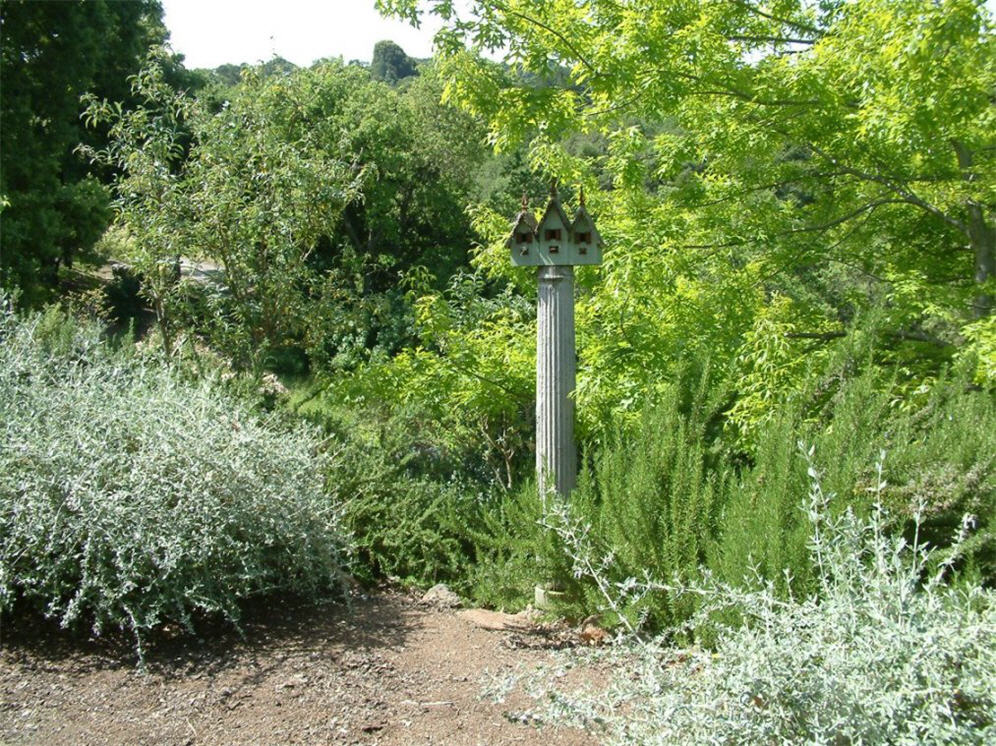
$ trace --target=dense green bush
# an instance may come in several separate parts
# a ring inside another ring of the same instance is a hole
[[[511,492],[480,468],[466,466],[466,453],[450,450],[445,443],[415,428],[413,419],[402,414],[387,418],[380,409],[336,402],[319,383],[298,386],[284,403],[295,414],[323,427],[333,445],[334,455],[328,466],[329,491],[343,506],[343,522],[354,541],[357,575],[371,582],[387,578],[422,587],[441,582],[479,603],[520,608],[531,599],[536,580],[563,574],[567,562],[550,542],[551,534],[543,529],[535,484],[527,483]]]
[[[807,411],[802,400],[784,404],[762,428],[753,461],[730,483],[717,524],[719,532],[710,550],[709,564],[724,580],[736,583],[752,568],[785,589],[785,571],[790,569],[797,593],[814,587],[807,547],[809,528],[793,497],[807,488],[807,466],[794,444],[801,440],[812,444],[822,457],[821,471],[824,488],[839,498],[836,504],[866,516],[872,505],[873,465],[880,449],[889,452],[884,471],[887,483],[881,496],[892,516],[892,532],[910,531],[913,514],[921,514],[921,534],[939,547],[949,542],[965,513],[977,516],[979,524],[965,549],[963,560],[991,583],[996,577],[996,417],[996,401],[991,392],[973,388],[967,371],[953,371],[911,396],[903,394],[902,381],[871,365],[837,386],[817,412]]]
[[[815,371],[797,395],[774,407],[772,416],[756,429],[756,447],[747,454],[726,416],[731,399],[709,377],[707,364],[694,360],[682,366],[678,378],[660,385],[655,403],[590,434],[579,486],[557,516],[543,513],[533,485],[504,488],[502,470],[489,477],[467,431],[451,442],[437,435],[438,422],[400,407],[359,407],[354,403],[336,402],[322,389],[296,409],[322,423],[342,444],[330,480],[346,503],[346,522],[356,538],[366,570],[371,577],[393,576],[421,585],[444,581],[482,603],[513,606],[526,603],[534,583],[552,583],[568,591],[561,612],[578,619],[607,606],[604,590],[592,579],[597,569],[611,585],[646,575],[694,580],[704,567],[733,586],[761,576],[784,595],[814,592],[816,580],[808,549],[809,527],[797,499],[808,487],[807,465],[795,446],[800,439],[815,445],[822,458],[823,483],[839,498],[834,504],[866,517],[871,506],[872,464],[881,448],[889,451],[883,499],[893,517],[890,532],[905,532],[915,511],[922,515],[921,531],[934,543],[944,545],[966,511],[980,518],[960,562],[994,579],[994,529],[991,518],[996,512],[996,404],[990,392],[973,389],[965,372],[954,371],[911,394],[900,376],[861,361],[851,352]],[[695,611],[694,599],[655,594],[627,598],[607,619],[656,629],[685,620]],[[599,557],[593,567],[580,566],[558,531],[566,526],[588,545],[588,557]],[[459,417],[463,412],[454,408],[445,417]]]
[[[0,314],[0,612],[38,610],[67,629],[89,624],[95,633],[114,627],[134,633],[140,653],[143,634],[169,621],[191,628],[198,614],[215,614],[237,625],[240,602],[249,597],[281,591],[321,598],[341,588],[346,546],[338,507],[323,491],[329,460],[323,442],[302,426],[290,429],[254,414],[207,382],[193,383],[164,368],[146,363],[128,349],[113,351],[93,327],[76,325],[55,311],[18,319],[7,303]]]
[[[318,383],[304,384],[295,390],[285,403],[290,412],[324,429],[335,455],[326,466],[330,493],[344,505],[343,520],[354,540],[358,573],[368,581],[392,577],[407,583],[457,582],[466,575],[469,558],[462,525],[456,516],[473,508],[473,500],[465,497],[466,492],[445,477],[452,469],[447,455],[424,447],[393,420],[381,420],[376,410],[340,405],[325,394]],[[473,520],[473,510],[465,519]]]
[[[374,411],[379,419],[392,419],[392,426],[406,433],[406,442],[421,450],[438,454],[437,461],[480,484],[499,483],[509,490],[521,483],[523,475],[533,472],[533,458],[529,447],[533,439],[534,355],[535,345],[534,304],[507,289],[495,290],[480,273],[460,272],[451,278],[445,292],[424,294],[415,303],[415,324],[420,344],[348,374],[334,378],[323,396],[341,405],[342,401]]]
[[[522,530],[513,545],[533,541],[546,567],[558,567],[556,556],[569,552],[568,573],[555,578],[569,590],[566,612],[577,617],[608,608],[616,621],[636,627],[647,622],[652,629],[681,622],[695,611],[694,598],[676,599],[667,593],[629,596],[612,609],[596,575],[613,587],[641,577],[696,579],[704,566],[726,583],[749,585],[760,576],[784,596],[814,592],[818,583],[808,547],[810,528],[797,500],[809,482],[807,463],[795,445],[801,440],[813,444],[822,457],[821,475],[828,492],[837,495],[832,512],[848,509],[865,518],[873,506],[874,462],[880,449],[888,450],[882,499],[892,515],[889,531],[898,534],[911,531],[913,514],[920,515],[920,535],[943,550],[966,513],[977,516],[977,527],[963,548],[959,564],[990,584],[996,577],[996,402],[990,393],[971,387],[968,372],[954,371],[912,396],[903,395],[901,380],[869,365],[827,385],[827,373],[812,378],[820,396],[808,390],[780,405],[758,430],[755,451],[745,455],[723,427],[723,399],[692,366],[684,376],[662,388],[657,401],[594,448],[576,491],[556,513],[543,519],[554,534],[567,532],[571,540],[536,542],[532,526]],[[571,548],[572,541],[586,546],[583,562]]]
[[[319,385],[312,383],[296,388],[286,403],[291,412],[324,428],[335,454],[327,466],[329,491],[343,504],[343,522],[354,542],[357,575],[370,582],[387,579],[423,586],[444,582],[463,594],[473,595],[477,568],[489,565],[488,558],[500,542],[500,532],[488,517],[500,503],[490,489],[469,479],[458,458],[432,441],[421,440],[404,417],[384,418],[377,409],[336,403]]]
[[[636,423],[616,429],[587,460],[588,465],[568,503],[562,506],[563,513],[546,517],[549,530],[556,534],[568,523],[582,530],[589,555],[597,555],[599,572],[612,584],[643,575],[693,577],[706,557],[706,551],[716,533],[716,521],[725,493],[727,479],[722,465],[708,452],[710,441],[707,431],[716,414],[716,405],[707,403],[705,377],[687,376],[664,388],[656,406],[644,410]],[[554,541],[548,548],[573,555],[573,576],[557,579],[568,587],[577,615],[583,615],[605,604],[603,588],[593,582],[593,568],[577,564],[581,561],[568,543]],[[642,620],[658,627],[688,614],[691,610],[673,608],[671,598],[645,598],[624,609],[632,625]]]
[[[737,623],[720,627],[714,649],[674,649],[673,633],[645,645],[622,647],[610,653],[619,676],[611,690],[592,699],[563,694],[548,678],[532,683],[552,707],[548,717],[608,725],[610,744],[776,743],[807,744],[989,744],[996,735],[996,595],[978,586],[945,583],[951,562],[936,564],[919,536],[910,541],[887,534],[888,522],[878,507],[864,520],[848,508],[835,517],[810,465],[813,481],[808,504],[799,508],[808,517],[809,551],[818,590],[811,595],[785,598],[769,580],[753,591],[721,582],[709,575],[689,584],[642,583],[644,592],[694,597],[701,608],[693,623],[714,625],[727,609],[735,608]],[[885,487],[880,469],[871,486],[875,498],[881,497]]]

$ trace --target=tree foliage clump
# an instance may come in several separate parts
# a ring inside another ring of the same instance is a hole
[[[469,166],[481,157],[480,134],[471,120],[439,104],[440,87],[428,68],[403,91],[373,80],[367,70],[331,60],[276,76],[256,68],[244,68],[237,86],[194,99],[167,85],[161,51],[152,55],[143,71],[132,79],[135,105],[128,107],[91,97],[88,119],[111,127],[109,148],[86,150],[91,157],[121,170],[115,185],[118,220],[134,239],[133,261],[144,279],[144,291],[157,313],[167,355],[172,354],[173,326],[191,328],[232,358],[238,369],[259,373],[283,348],[296,347],[318,368],[356,365],[377,346],[392,351],[406,340],[401,276],[419,267],[444,281],[465,259],[470,230],[461,205],[471,185]],[[177,280],[181,258],[214,263],[221,272],[192,299]]]
[[[818,572],[808,551],[809,527],[797,501],[808,485],[808,464],[795,445],[802,439],[821,453],[821,484],[835,497],[828,510],[833,517],[848,508],[860,516],[869,515],[876,497],[888,508],[890,532],[909,535],[917,516],[920,538],[945,553],[965,514],[976,516],[974,532],[961,544],[957,567],[976,581],[991,586],[996,571],[996,401],[984,391],[966,391],[971,372],[954,370],[933,384],[916,405],[901,409],[894,406],[903,387],[895,377],[871,366],[835,385],[813,419],[807,398],[779,405],[758,434],[758,446],[749,461],[729,441],[722,411],[727,398],[703,361],[685,360],[678,379],[669,383],[656,403],[621,423],[587,447],[577,490],[551,513],[534,494],[525,500],[526,482],[504,496],[511,509],[532,516],[528,523],[487,523],[501,544],[502,568],[483,568],[473,589],[482,597],[522,598],[539,577],[566,591],[558,611],[576,619],[600,612],[605,623],[655,630],[686,621],[697,609],[693,597],[678,598],[668,593],[638,594],[608,603],[605,591],[647,576],[691,582],[705,573],[738,588],[760,577],[784,598],[818,592]],[[888,452],[881,475],[887,483],[878,491],[872,464],[882,449]],[[821,377],[807,386],[809,396],[829,385]],[[556,539],[564,525],[570,528],[571,542]],[[584,557],[573,550],[571,541],[585,545]]]
[[[329,456],[312,430],[259,417],[207,381],[193,382],[127,351],[113,351],[94,328],[73,324],[56,311],[18,318],[5,298],[0,316],[0,614],[40,612],[66,628],[133,633],[140,656],[147,633],[171,622],[191,630],[199,617],[212,614],[237,625],[242,601],[271,593],[291,593],[313,599],[333,597],[341,592],[348,550],[339,504],[329,499],[324,489]]]
[[[534,384],[533,359],[535,352],[534,307],[512,292],[489,289],[481,274],[462,272],[454,275],[445,291],[435,293],[424,287],[411,291],[418,296],[414,306],[414,332],[417,344],[331,383],[328,394],[391,417],[409,432],[410,442],[435,450],[451,472],[467,475],[482,484],[494,483],[508,490],[517,486],[525,465],[531,461],[529,443],[533,427],[532,402]]]
[[[867,0],[851,3],[688,3],[657,0],[627,4],[597,0],[569,4],[514,0],[498,4],[474,3],[470,17],[458,19],[450,2],[430,5],[449,22],[438,40],[449,97],[488,122],[491,141],[502,151],[525,146],[533,169],[583,186],[608,246],[598,280],[578,302],[579,335],[586,374],[578,387],[579,413],[597,418],[652,398],[683,356],[709,350],[716,380],[734,383],[733,423],[751,441],[753,432],[796,387],[809,366],[831,356],[834,344],[861,329],[869,309],[883,309],[879,333],[882,360],[908,369],[913,389],[956,356],[975,360],[977,382],[991,387],[996,219],[994,212],[993,22],[982,2],[962,0],[932,3]],[[483,252],[489,270],[504,262],[504,246],[498,239]],[[599,138],[603,145],[590,153],[570,147],[577,133]],[[415,19],[419,2],[380,2],[380,6]],[[473,55],[463,45],[504,55],[504,66]]]
[[[3,216],[3,249],[0,253],[0,282],[5,287],[19,286],[24,300],[39,301],[52,292],[60,266],[71,266],[76,259],[93,259],[92,248],[110,220],[108,183],[110,172],[93,169],[73,152],[81,141],[98,147],[106,143],[106,130],[88,130],[80,118],[85,106],[79,99],[88,92],[117,101],[129,100],[128,77],[138,71],[150,45],[160,43],[168,36],[161,21],[162,9],[159,0],[43,2],[5,0],[0,6],[0,165],[0,210]],[[186,79],[175,56],[168,63],[170,78],[175,85]]]
[[[415,61],[410,58],[398,44],[388,40],[375,43],[370,66],[370,72],[373,79],[385,82],[389,84],[395,84],[416,74],[416,68]]]

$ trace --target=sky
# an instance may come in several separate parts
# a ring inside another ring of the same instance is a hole
[[[431,57],[433,37],[439,26],[439,21],[430,15],[424,18],[422,28],[416,29],[400,21],[382,18],[374,8],[374,0],[162,0],[165,22],[171,33],[171,45],[175,51],[184,54],[187,68],[214,68],[227,63],[235,64],[264,62],[277,55],[299,66],[308,66],[319,58],[341,56],[347,62],[354,59],[370,62],[375,42],[389,39],[400,45],[410,57]],[[996,0],[985,0],[990,13],[996,12]]]
[[[375,42],[383,40],[395,41],[410,57],[431,57],[433,36],[439,25],[433,18],[425,19],[420,30],[400,21],[382,18],[374,8],[374,0],[162,0],[165,23],[170,32],[170,42],[174,51],[184,55],[186,68],[215,68],[223,64],[257,63],[266,61],[277,55],[299,66],[308,66],[317,59],[340,56],[347,62],[354,59],[370,62]]]

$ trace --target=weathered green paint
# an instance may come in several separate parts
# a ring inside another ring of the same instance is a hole
[[[549,204],[539,222],[528,209],[524,196],[522,209],[513,222],[512,231],[506,244],[516,266],[538,266],[536,417],[536,469],[540,493],[543,497],[552,492],[566,497],[576,484],[577,460],[574,438],[574,392],[576,380],[576,357],[574,323],[574,265],[601,263],[602,240],[584,206],[583,197],[573,220],[565,214],[554,185]]]
[[[602,263],[602,239],[584,206],[583,198],[573,220],[566,214],[554,187],[549,202],[541,219],[537,221],[524,202],[523,208],[514,221],[511,234],[506,242],[513,264],[520,266],[562,266],[597,265]]]

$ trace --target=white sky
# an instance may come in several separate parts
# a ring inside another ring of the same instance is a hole
[[[342,56],[345,62],[355,59],[370,61],[375,43],[382,40],[393,40],[411,57],[431,57],[433,34],[439,28],[435,18],[425,17],[421,29],[415,29],[403,22],[382,18],[374,8],[374,0],[162,0],[165,23],[170,32],[170,42],[174,51],[184,55],[186,68],[214,68],[224,64],[256,63],[266,61],[277,55],[301,66],[308,66],[318,58]]]
[[[235,64],[264,62],[278,55],[300,66],[308,66],[318,58],[342,56],[345,62],[355,59],[370,61],[374,44],[381,40],[392,40],[401,46],[409,56],[422,58],[431,56],[433,37],[439,26],[439,20],[428,14],[423,15],[423,26],[419,30],[397,20],[382,18],[374,8],[374,0],[162,0],[165,22],[171,34],[171,45],[175,51],[184,54],[187,68],[214,68],[227,63]],[[996,12],[996,0],[985,0],[990,13]]]

